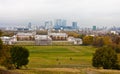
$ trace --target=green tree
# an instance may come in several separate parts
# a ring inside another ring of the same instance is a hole
[[[84,34],[80,34],[79,36],[82,40],[85,36]]]
[[[120,44],[118,45],[114,43],[110,44],[109,47],[110,47],[116,51],[116,53],[120,53]]]
[[[95,67],[103,67],[105,69],[114,69],[118,68],[118,62],[117,53],[111,48],[107,46],[103,46],[105,47],[102,47],[97,50],[96,51],[94,55],[93,54],[92,65]]]
[[[15,46],[11,47],[10,53],[11,55],[12,62],[14,65],[16,69],[18,69],[22,67],[22,66],[26,66],[28,64],[29,60],[28,61],[29,53],[29,52],[26,48],[18,46]]]

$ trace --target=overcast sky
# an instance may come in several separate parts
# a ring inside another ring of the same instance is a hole
[[[79,26],[86,27],[90,26],[90,27],[94,25],[99,26],[120,26],[120,0],[0,0],[0,25],[10,25],[8,26],[17,25],[21,25],[28,24],[28,22],[30,22],[34,24],[42,24],[40,23],[46,20],[64,19],[65,19],[69,22],[76,21],[78,22]]]

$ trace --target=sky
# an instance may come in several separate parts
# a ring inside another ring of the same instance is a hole
[[[120,0],[0,0],[0,26],[8,26],[25,25],[29,23],[27,22],[30,22],[34,25],[42,25],[44,21],[52,20],[53,21],[56,19],[66,19],[67,21],[67,23],[69,26],[72,21],[77,21],[79,26],[82,27],[90,27],[94,25],[99,26],[97,27],[106,26],[119,26],[120,28]]]

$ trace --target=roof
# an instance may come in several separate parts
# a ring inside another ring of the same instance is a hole
[[[51,33],[48,35],[57,36],[69,36],[65,33]]]
[[[35,40],[53,40],[47,35],[35,35]]]
[[[4,37],[0,37],[2,39],[10,39],[12,37],[2,36]]]
[[[35,34],[31,33],[17,33],[17,35],[22,36],[22,35],[27,36],[31,36]]]

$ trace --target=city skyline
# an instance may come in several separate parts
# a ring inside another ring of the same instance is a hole
[[[68,24],[69,24],[74,21],[76,21],[78,22],[78,26],[85,27],[90,27],[94,25],[99,26],[97,27],[104,26],[119,26],[120,24],[120,20],[119,22],[120,16],[120,0],[85,0],[0,0],[0,24],[1,26],[5,25],[7,26],[20,25],[24,25],[30,22],[34,24],[40,25],[42,24],[41,22],[52,20],[52,21],[56,19],[66,19]]]

